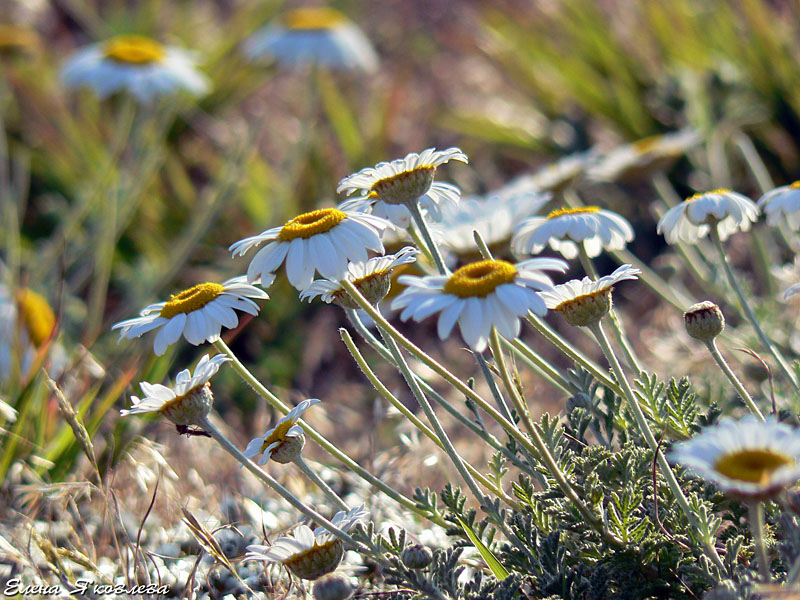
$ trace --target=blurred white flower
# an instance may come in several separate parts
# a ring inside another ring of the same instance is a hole
[[[746,498],[765,499],[794,484],[800,477],[800,435],[797,430],[770,417],[763,422],[754,415],[748,415],[739,420],[723,419],[720,423],[703,429],[699,434],[687,441],[674,444],[668,456],[670,461],[686,466],[698,476],[714,484],[727,493]]]
[[[255,33],[245,41],[243,48],[246,56],[252,60],[271,58],[290,66],[316,64],[333,69],[367,72],[374,72],[378,65],[378,57],[372,45],[361,29],[339,12],[329,7],[307,7],[291,10]]]
[[[392,309],[403,309],[400,317],[404,320],[411,318],[418,322],[440,311],[437,333],[442,340],[448,337],[455,323],[459,323],[462,336],[471,349],[481,353],[487,346],[492,327],[496,327],[499,333],[509,339],[518,337],[520,329],[519,318],[531,311],[542,317],[548,310],[538,291],[553,289],[552,279],[543,272],[548,270],[564,272],[568,265],[559,259],[535,258],[515,264],[499,260],[485,260],[469,264],[458,269],[451,276],[401,276],[398,281],[408,287],[392,302]]]
[[[222,284],[209,282],[200,284],[172,296],[169,301],[151,304],[139,312],[141,316],[123,321],[114,325],[111,329],[120,329],[120,339],[138,337],[151,330],[161,328],[154,340],[154,352],[159,356],[165,353],[168,346],[176,342],[182,334],[189,343],[196,345],[206,342],[213,342],[219,339],[222,326],[230,329],[238,326],[238,317],[234,309],[256,316],[259,311],[258,305],[249,298],[264,299],[270,298],[264,291],[246,283],[244,275],[227,280]],[[266,280],[266,285],[272,284],[273,277]]]
[[[674,244],[681,241],[692,245],[708,234],[710,226],[716,223],[721,240],[725,240],[738,230],[747,231],[758,218],[759,209],[749,198],[727,189],[717,189],[711,191],[695,194],[665,213],[659,221],[657,227],[657,232],[664,235],[667,243]]]
[[[92,88],[102,99],[118,91],[126,91],[143,104],[149,104],[153,99],[183,90],[195,95],[205,94],[209,88],[208,79],[197,69],[194,54],[173,46],[164,46],[151,39],[135,35],[122,35],[98,44],[93,44],[78,51],[66,62],[61,71],[62,82],[68,87],[75,88],[85,85]]]
[[[302,214],[292,219],[282,226],[269,229],[257,235],[243,239],[230,246],[233,256],[242,255],[265,241],[269,243],[255,254],[248,268],[247,277],[251,283],[258,279],[272,281],[274,273],[285,260],[288,279],[292,286],[301,291],[310,287],[316,271],[326,278],[341,278],[347,270],[348,260],[366,262],[369,249],[383,254],[384,250],[380,237],[383,231],[392,224],[381,218],[359,212],[327,208]]]
[[[778,187],[765,194],[759,199],[757,204],[761,211],[765,213],[767,222],[771,226],[776,226],[780,224],[781,219],[785,219],[789,226],[796,231],[800,228],[800,181],[796,181],[788,185]]]
[[[634,236],[633,229],[629,222],[617,213],[594,206],[588,206],[574,209],[564,208],[553,211],[546,217],[531,217],[520,224],[511,241],[512,249],[515,255],[520,256],[539,253],[548,245],[567,259],[575,258],[578,254],[578,243],[583,243],[589,257],[596,257],[604,250],[619,250],[624,248],[627,242],[632,241]]]
[[[461,197],[458,188],[450,184],[434,182],[436,168],[452,160],[456,160],[467,163],[469,158],[458,148],[452,147],[445,150],[427,149],[419,153],[410,153],[403,158],[379,163],[374,167],[368,167],[341,180],[337,189],[338,193],[345,192],[348,196],[360,191],[363,196],[344,201],[338,208],[344,210],[354,210],[371,213],[388,219],[397,226],[407,230],[412,220],[406,204],[417,201],[421,209],[426,210],[435,221],[441,219],[441,205],[456,205]]]

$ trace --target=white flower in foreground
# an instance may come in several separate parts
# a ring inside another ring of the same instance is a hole
[[[597,160],[587,171],[588,178],[598,181],[615,181],[637,177],[666,169],[676,160],[693,147],[701,143],[703,138],[698,131],[691,129],[686,129],[681,131],[648,137],[629,144],[623,145],[609,152]]]
[[[632,241],[634,236],[633,228],[628,221],[616,213],[593,206],[572,209],[564,208],[553,211],[546,217],[531,217],[520,224],[511,242],[512,249],[515,255],[520,256],[539,253],[548,245],[567,259],[575,258],[578,254],[578,244],[583,243],[589,257],[596,257],[604,250],[619,250],[624,248],[627,242]]]
[[[301,291],[309,287],[317,270],[325,278],[339,278],[346,272],[348,260],[357,261],[367,261],[369,249],[383,254],[384,250],[380,237],[383,231],[390,226],[389,222],[376,216],[330,208],[326,208],[302,214],[292,219],[282,226],[269,229],[258,235],[246,238],[230,246],[233,256],[242,255],[264,242],[270,242],[255,254],[247,270],[247,277],[251,283],[259,278],[271,280],[273,274],[285,260],[288,279],[292,286]]]
[[[384,298],[389,291],[391,284],[391,271],[403,265],[414,263],[419,252],[415,247],[407,246],[396,253],[383,256],[374,257],[365,262],[349,263],[345,278],[352,282],[371,303],[375,304]],[[309,288],[300,293],[300,299],[311,301],[318,296],[326,303],[333,302],[347,309],[357,309],[358,306],[341,286],[340,280],[321,279],[313,282]]]
[[[260,307],[250,298],[269,299],[268,295],[262,290],[246,283],[244,275],[227,280],[221,284],[209,282],[200,284],[172,296],[169,301],[151,304],[139,312],[141,316],[123,321],[114,325],[111,329],[120,329],[120,339],[138,337],[151,330],[161,328],[154,340],[154,352],[159,356],[163,354],[168,346],[174,343],[183,335],[188,342],[194,345],[198,345],[204,342],[213,342],[219,339],[222,326],[230,329],[238,326],[238,318],[234,309],[253,315],[257,315]],[[269,278],[266,285],[271,284],[273,278]]]
[[[213,398],[209,381],[218,371],[222,364],[232,359],[219,353],[210,360],[207,354],[201,358],[192,375],[188,369],[182,371],[177,375],[174,387],[140,382],[140,388],[145,396],[141,399],[135,396],[131,397],[132,405],[130,409],[120,411],[122,416],[154,412],[161,414],[179,426],[198,424],[199,420],[207,416],[212,406]]]
[[[255,438],[249,442],[244,452],[245,456],[251,459],[261,454],[258,464],[262,465],[267,463],[270,459],[282,464],[292,461],[302,449],[304,432],[301,426],[296,424],[307,409],[320,401],[317,399],[306,399],[301,402],[288,413],[272,428],[267,431],[263,436]]]
[[[475,196],[463,198],[456,206],[443,207],[441,220],[431,227],[433,234],[442,245],[456,253],[478,252],[473,232],[477,231],[489,247],[504,244],[510,239],[514,230],[522,220],[539,210],[550,198],[549,194],[541,193],[519,178],[504,186],[481,197]]]
[[[784,217],[789,226],[796,231],[800,228],[800,181],[796,181],[788,185],[778,187],[765,194],[759,199],[757,204],[761,211],[765,213],[767,222],[771,226],[778,226]]]
[[[420,153],[410,153],[404,158],[378,164],[374,167],[368,167],[341,180],[337,189],[338,193],[345,192],[348,196],[360,191],[363,196],[345,201],[339,206],[344,210],[370,211],[374,214],[388,219],[397,226],[404,229],[409,228],[411,217],[406,205],[413,202],[418,202],[420,207],[429,212],[435,221],[441,217],[441,204],[457,204],[461,195],[458,188],[450,184],[434,182],[434,178],[437,167],[452,160],[468,162],[467,156],[458,148],[453,147],[445,150],[437,150],[429,148]]]
[[[684,465],[698,476],[714,484],[726,493],[744,498],[763,499],[771,497],[800,479],[800,434],[797,430],[770,417],[763,422],[752,414],[738,420],[724,419],[716,425],[705,428],[699,434],[687,441],[675,444],[668,456],[671,462]]]
[[[273,58],[284,64],[293,66],[311,63],[334,69],[368,72],[376,71],[378,64],[378,58],[372,45],[361,29],[339,12],[329,7],[306,7],[289,11],[251,36],[244,44],[244,53],[252,60]]]
[[[610,310],[612,302],[611,293],[615,284],[621,281],[638,279],[640,270],[627,264],[619,267],[612,274],[604,276],[596,280],[586,277],[569,281],[564,284],[557,285],[551,290],[546,290],[540,293],[547,307],[562,313],[567,321],[573,326],[586,326],[597,322]]]
[[[197,96],[208,92],[209,81],[196,67],[196,61],[192,53],[173,46],[164,46],[151,39],[135,35],[122,35],[98,44],[94,44],[80,50],[66,62],[61,73],[61,79],[66,86],[73,88],[85,85],[92,88],[102,99],[118,91],[127,91],[141,103],[146,104],[156,98],[184,90]]]
[[[716,223],[721,240],[725,240],[736,231],[747,231],[758,218],[759,209],[749,198],[727,189],[717,189],[711,191],[695,194],[665,213],[659,221],[657,227],[657,232],[664,235],[668,244],[682,242],[693,244],[708,234],[710,226]]]
[[[537,290],[548,290],[553,288],[552,280],[543,272],[547,270],[564,272],[568,265],[560,259],[536,258],[514,264],[500,260],[485,260],[469,264],[458,269],[451,276],[401,276],[398,281],[408,287],[392,302],[392,309],[404,309],[400,316],[404,321],[410,318],[420,321],[440,311],[437,333],[442,340],[448,337],[457,321],[465,342],[474,350],[480,352],[486,348],[492,327],[496,327],[499,333],[510,340],[517,337],[520,330],[519,318],[531,311],[541,316],[547,311],[544,301]]]
[[[290,536],[278,538],[271,546],[255,545],[248,546],[245,561],[257,560],[280,563],[294,575],[302,579],[313,580],[335,570],[344,555],[344,547],[343,542],[330,533],[322,526],[313,531],[306,525],[298,525]],[[369,515],[363,504],[347,512],[339,510],[330,522],[343,531],[347,532],[359,521]]]

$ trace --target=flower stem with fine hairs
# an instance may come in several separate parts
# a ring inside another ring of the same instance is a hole
[[[752,533],[759,573],[762,581],[766,583],[771,580],[770,563],[764,538],[765,534],[765,530],[763,504],[761,501],[751,501],[748,506],[748,518]]]
[[[329,499],[335,505],[341,510],[349,511],[349,507],[344,502],[326,482],[317,474],[313,470],[306,462],[300,453],[296,457],[293,461],[296,466],[319,488],[320,488]]]
[[[734,387],[741,398],[752,412],[762,421],[764,421],[763,415],[758,407],[744,386],[730,367],[725,359],[721,354],[715,340],[713,338],[705,342],[709,351],[719,367],[725,374],[731,382]]]

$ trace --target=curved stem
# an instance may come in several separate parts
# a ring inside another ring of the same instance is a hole
[[[698,533],[702,530],[695,514],[681,488],[670,465],[661,451],[658,443],[637,400],[633,391],[600,323],[600,321],[588,326],[596,338],[610,364],[625,395],[623,395],[641,433],[648,445],[656,456],[664,478],[676,501],[684,513],[688,521]],[[724,573],[724,566],[716,549],[709,539],[702,540],[704,550],[708,558]]]
[[[569,387],[569,383],[565,376],[556,368],[551,365],[536,352],[518,338],[510,341],[503,338],[502,343],[514,351],[519,356],[533,369],[550,382],[554,386],[568,394],[572,393]]]
[[[344,502],[335,492],[320,476],[316,474],[306,462],[299,452],[293,463],[318,487],[322,490],[332,503],[337,506],[340,510],[348,511],[349,507]]]
[[[797,391],[800,391],[800,387],[790,367],[785,359],[765,333],[762,328],[741,287],[738,282],[722,245],[718,230],[717,224],[710,226],[710,236],[723,264],[728,280],[736,295],[743,311],[755,330],[760,340],[765,347],[771,354],[781,369]]]
[[[719,367],[723,371],[735,388],[741,398],[752,412],[759,417],[760,420],[764,421],[763,415],[746,389],[730,367],[725,359],[721,354],[714,338],[705,342],[709,351]]]
[[[771,581],[770,563],[764,538],[765,534],[763,503],[760,501],[751,501],[748,506],[748,517],[752,533],[759,573],[762,581],[766,583]]]
[[[206,416],[196,423],[206,432],[243,466],[264,483],[274,490],[291,505],[308,517],[323,526],[331,533],[360,551],[371,555],[370,551],[313,509],[307,506],[276,480],[252,462],[209,421]]]
[[[446,274],[448,270],[445,265],[443,258],[436,244],[420,210],[418,202],[415,201],[405,205],[411,214],[415,224],[419,232],[422,236],[429,251],[440,274]]]
[[[299,420],[306,435],[317,443],[330,454],[342,462],[347,468],[403,506],[423,517],[445,527],[445,521],[419,508],[416,502],[389,486],[380,479],[367,471],[318,432],[306,422]],[[221,339],[214,342],[216,348],[231,358],[231,364],[240,376],[252,389],[285,415],[289,412],[290,408],[259,382],[241,362],[227,345]]]

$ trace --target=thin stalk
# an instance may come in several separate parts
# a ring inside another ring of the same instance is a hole
[[[715,339],[711,339],[705,342],[709,351],[719,367],[725,374],[733,385],[740,397],[748,407],[760,420],[764,421],[763,415],[744,386],[730,367],[725,359],[720,352]]]
[[[638,374],[642,372],[641,363],[632,348],[626,336],[621,322],[613,306],[611,305],[608,314],[616,340],[622,349],[629,366]],[[599,279],[598,275],[593,263],[586,250],[584,241],[578,245],[579,253],[579,259],[588,277],[595,281]]]
[[[760,578],[766,583],[771,581],[770,563],[764,538],[765,534],[765,529],[763,503],[757,500],[748,503],[748,517],[751,529]]]
[[[329,500],[341,510],[348,511],[349,507],[345,503],[327,483],[318,475],[311,468],[306,462],[299,452],[293,463],[329,498]]]
[[[800,392],[800,386],[785,359],[765,333],[762,328],[742,289],[735,275],[722,245],[718,230],[717,223],[710,227],[710,236],[723,264],[727,276],[730,284],[734,291],[739,301],[741,308],[755,330],[762,343],[771,354],[796,390]]]
[[[359,367],[376,390],[420,431],[441,449],[445,450],[444,446],[435,433],[426,425],[395,396],[386,387],[372,370],[346,330],[340,329],[342,339]],[[508,504],[516,509],[521,511],[521,506],[507,495],[501,488],[494,484],[471,465],[468,461],[464,460],[465,465],[475,479],[485,488],[500,497]]]
[[[419,508],[415,502],[373,475],[340,450],[312,427],[301,419],[299,421],[306,435],[320,445],[323,449],[343,463],[350,470],[363,479],[383,492],[398,503],[419,515],[441,526],[445,526],[445,521]],[[214,342],[215,347],[231,359],[231,364],[240,376],[252,389],[285,415],[289,412],[290,408],[259,382],[241,362],[223,341],[220,339]]]
[[[327,519],[311,508],[307,506],[276,480],[252,462],[209,421],[207,417],[203,417],[196,423],[206,432],[243,466],[264,483],[274,490],[291,505],[308,517],[323,526],[330,532],[360,551],[370,554],[369,550]]]
[[[502,343],[512,350],[519,356],[533,369],[550,382],[554,386],[559,388],[566,393],[571,393],[568,380],[559,370],[551,365],[530,347],[518,338],[510,341],[503,338]]]
[[[693,511],[678,482],[670,465],[664,455],[660,450],[660,446],[653,433],[618,360],[599,321],[589,327],[610,364],[615,375],[624,393],[624,397],[641,433],[645,439],[648,445],[656,456],[664,478],[674,497],[690,524],[699,532],[701,528]],[[710,540],[703,540],[703,548],[708,558],[724,573],[724,566],[716,549]]]
[[[419,208],[418,202],[414,201],[405,205],[408,209],[420,234],[421,234],[438,270],[442,274],[446,274],[447,270],[444,261],[437,245],[434,240],[430,231]]]

